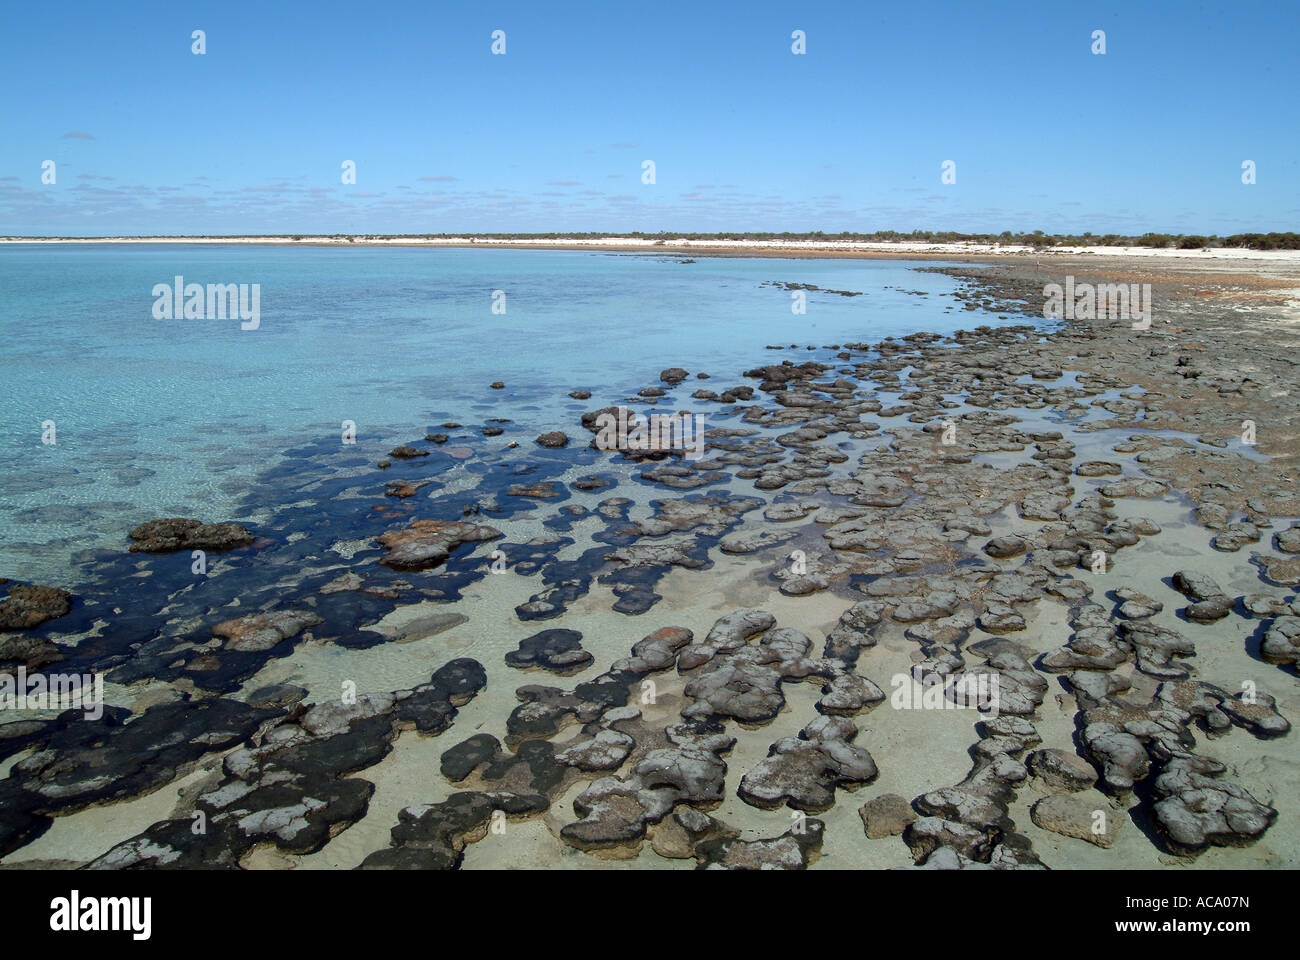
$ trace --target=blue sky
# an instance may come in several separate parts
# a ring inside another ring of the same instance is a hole
[[[944,229],[1218,233],[1300,229],[1300,59],[1295,54],[1300,5],[1289,0],[1259,4],[1074,2],[620,3],[259,2],[94,2],[7,5],[0,40],[0,234],[87,236],[116,234],[373,233]],[[506,55],[491,54],[493,30],[506,31]],[[1255,161],[1257,183],[1241,184],[1242,160]],[[1106,55],[1091,53],[1093,30],[1106,31]],[[356,185],[340,183],[344,160],[356,163]],[[194,29],[206,31],[206,54],[191,53]],[[806,55],[790,51],[795,29],[806,31]],[[941,183],[943,161],[956,163],[956,183]],[[644,160],[655,161],[656,183],[642,184]],[[45,160],[55,161],[55,184],[41,183]]]

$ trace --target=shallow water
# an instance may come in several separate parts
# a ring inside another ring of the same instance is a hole
[[[11,454],[0,461],[0,576],[70,584],[76,551],[123,544],[128,527],[159,515],[193,515],[212,520],[245,518],[239,504],[262,473],[285,463],[284,451],[303,444],[340,441],[344,420],[356,422],[356,444],[345,451],[371,462],[449,419],[477,430],[488,416],[512,420],[491,444],[530,440],[543,429],[571,428],[577,414],[595,405],[566,397],[576,387],[621,396],[658,382],[659,370],[672,365],[725,377],[704,385],[724,390],[772,344],[829,344],[930,330],[944,333],[993,318],[956,309],[948,296],[957,282],[941,274],[916,272],[905,262],[715,258],[552,251],[305,248],[159,244],[136,246],[7,245],[0,253],[0,331],[7,348],[0,362],[0,441]],[[155,320],[153,287],[180,275],[189,283],[260,284],[260,326],[244,331],[237,319]],[[792,314],[792,294],[770,282],[812,284],[805,315]],[[46,421],[55,423],[55,444],[41,443]],[[802,360],[802,351],[765,355]]]

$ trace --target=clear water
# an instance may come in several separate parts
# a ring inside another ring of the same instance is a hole
[[[557,251],[192,245],[75,246],[33,245],[0,247],[0,441],[8,455],[0,461],[0,575],[42,582],[75,582],[74,553],[91,547],[124,546],[130,525],[161,515],[189,515],[211,520],[238,519],[233,504],[288,448],[339,436],[344,419],[357,424],[357,451],[378,459],[395,444],[419,438],[447,419],[476,429],[489,417],[510,418],[505,435],[475,442],[498,445],[559,427],[573,434],[579,412],[630,396],[671,365],[711,373],[710,389],[740,384],[742,371],[758,364],[810,357],[807,351],[764,351],[765,344],[828,345],[927,330],[945,332],[989,321],[986,315],[951,309],[955,281],[898,261],[714,258]],[[244,332],[237,320],[154,320],[152,288],[180,274],[188,282],[261,284],[260,328]],[[856,298],[810,291],[806,316],[791,313],[791,294],[766,281],[795,282],[864,293]],[[57,443],[42,444],[42,423],[54,420]],[[576,402],[566,396],[576,387],[593,391],[592,401]],[[505,315],[492,313],[495,290],[505,291]]]

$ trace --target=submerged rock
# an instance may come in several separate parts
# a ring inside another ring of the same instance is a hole
[[[154,706],[125,724],[125,712],[106,707],[100,721],[87,720],[71,710],[60,717],[59,726],[45,734],[42,750],[15,763],[11,777],[26,797],[33,812],[62,815],[96,803],[125,799],[151,791],[173,780],[185,766],[208,752],[232,748],[249,738],[264,722],[282,714],[281,710],[256,708],[224,697],[195,702],[180,701]]]
[[[495,824],[501,830],[511,817],[525,817],[546,809],[546,797],[500,793],[461,792],[452,795],[440,803],[407,807],[400,812],[398,824],[391,829],[391,847],[366,856],[358,869],[367,870],[385,869],[450,870],[460,867],[465,846],[483,839]]]
[[[29,671],[35,671],[64,659],[62,653],[57,645],[45,639],[20,635],[0,636],[0,674],[10,672],[20,666]]]
[[[522,639],[516,650],[505,653],[505,662],[510,666],[521,669],[540,668],[561,675],[579,672],[592,663],[594,658],[581,645],[582,634],[578,631],[565,629],[549,629]]]
[[[322,618],[308,611],[277,611],[266,613],[252,614],[219,623],[212,628],[213,635],[225,639],[223,648],[243,652],[262,652],[270,649],[287,639],[294,637],[304,629],[321,624]]]
[[[443,563],[454,549],[463,544],[489,541],[501,537],[502,532],[490,526],[470,524],[454,521],[416,520],[406,529],[390,531],[375,538],[378,543],[387,549],[387,554],[380,562],[395,569],[404,570],[426,569]]]
[[[131,530],[129,536],[136,541],[130,548],[131,552],[143,552],[152,553],[199,549],[209,551],[225,551],[254,543],[254,536],[242,525],[234,523],[205,524],[199,520],[182,518],[168,518],[143,523]]]
[[[318,593],[328,595],[343,592],[351,592],[361,590],[364,581],[361,576],[353,572],[347,572],[335,578],[318,588]]]
[[[60,589],[36,585],[17,584],[10,587],[6,598],[0,602],[0,632],[32,628],[50,620],[63,616],[70,610],[71,595]]]
[[[515,752],[505,751],[496,737],[480,732],[442,753],[439,767],[443,776],[453,783],[462,783],[473,777],[494,791],[506,791],[528,795],[550,795],[560,788],[565,779],[565,765],[556,757],[554,745],[544,740],[531,740],[520,744]]]
[[[451,660],[432,674],[430,681],[411,690],[364,694],[353,699],[297,706],[289,716],[263,732],[257,740],[228,752],[221,766],[223,779],[205,789],[194,802],[194,818],[167,820],[118,845],[89,865],[95,869],[180,867],[231,868],[258,845],[270,843],[287,854],[315,853],[340,831],[364,817],[375,785],[352,774],[380,762],[390,751],[399,730],[411,726],[427,736],[447,729],[459,706],[471,699],[487,682],[481,666],[473,660]],[[193,740],[190,751],[222,750],[234,744],[220,735],[221,721],[204,715],[210,704],[230,704],[234,701],[207,701],[199,705],[186,705],[194,714],[183,714],[175,734]],[[247,719],[261,722],[283,711],[257,712]],[[153,711],[126,727],[129,732]],[[201,821],[205,829],[193,829]]]
[[[546,481],[532,484],[515,484],[508,487],[506,492],[507,496],[535,499],[550,499],[562,495],[562,490],[553,482]]]
[[[431,455],[429,451],[423,450],[407,445],[399,445],[389,452],[388,456],[394,459],[406,460],[407,459],[414,459]]]
[[[1013,536],[1004,536],[989,540],[984,546],[984,551],[992,557],[999,559],[1004,559],[1014,557],[1024,553],[1028,545],[1021,538]]]

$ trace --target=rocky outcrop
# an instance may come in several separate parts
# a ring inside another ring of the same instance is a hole
[[[223,648],[240,652],[261,652],[269,650],[286,640],[296,636],[303,630],[323,623],[322,617],[308,611],[287,610],[247,615],[219,623],[212,628],[213,635],[223,640]]]
[[[858,733],[858,727],[845,717],[820,716],[805,727],[797,738],[784,738],[771,746],[768,758],[743,776],[737,793],[745,802],[764,809],[772,809],[784,803],[795,809],[816,813],[825,811],[833,805],[836,787],[856,788],[875,779],[878,771],[870,753],[852,743]]]
[[[593,656],[581,647],[582,634],[578,631],[565,629],[552,629],[543,631],[521,640],[516,650],[505,653],[505,662],[510,666],[520,669],[538,668],[560,675],[566,675],[581,671],[593,662]]]
[[[399,812],[399,823],[391,829],[391,847],[367,856],[358,869],[367,870],[400,869],[415,870],[451,870],[460,867],[466,845],[483,839],[495,823],[504,824],[511,818],[527,817],[546,808],[545,797],[502,793],[459,792],[438,803],[408,807]]]
[[[20,635],[0,636],[0,674],[13,672],[20,666],[31,672],[63,660],[63,655],[57,645],[45,639]]]
[[[1205,683],[1162,683],[1150,704],[1139,705],[1112,698],[1084,711],[1081,739],[1085,750],[1100,770],[1100,788],[1123,798],[1154,771],[1154,799],[1150,813],[1162,838],[1173,852],[1193,855],[1211,845],[1247,845],[1257,840],[1275,819],[1277,813],[1227,776],[1224,764],[1194,753],[1196,741],[1187,728],[1196,721],[1210,731],[1225,732],[1235,723],[1259,735],[1282,735],[1290,725],[1275,712],[1271,703],[1238,704],[1222,690]],[[1256,708],[1243,712],[1241,706]]]
[[[9,587],[7,596],[0,604],[0,632],[30,629],[48,621],[65,615],[70,610],[71,596],[68,592],[55,588],[36,585],[15,584]]]
[[[804,870],[820,856],[825,827],[823,822],[814,818],[803,818],[800,822],[778,837],[749,840],[734,838],[721,838],[707,841],[697,846],[696,853],[700,869],[754,870]]]
[[[606,777],[595,781],[574,800],[574,809],[581,818],[561,829],[561,837],[566,843],[584,850],[639,844],[645,836],[648,825],[658,823],[680,803],[709,809],[722,801],[727,766],[720,756],[734,745],[735,738],[724,733],[720,725],[705,720],[672,725],[665,731],[672,746],[647,752],[625,778]]]
[[[447,560],[453,550],[466,543],[481,543],[502,537],[501,531],[486,525],[478,525],[453,521],[415,520],[408,528],[386,532],[374,539],[388,551],[380,562],[397,570],[420,570],[438,566]]]
[[[183,550],[227,551],[254,543],[254,536],[243,525],[232,523],[206,524],[197,519],[177,518],[167,518],[147,522],[139,525],[130,531],[129,537],[136,542],[129,548],[131,552],[159,553]]]
[[[258,844],[271,843],[284,853],[314,853],[340,831],[365,816],[374,787],[369,781],[352,775],[383,760],[400,730],[409,726],[426,735],[440,734],[450,725],[458,707],[472,699],[487,681],[480,665],[471,659],[453,660],[433,673],[429,682],[407,691],[363,694],[351,699],[300,706],[281,722],[265,730],[255,743],[240,746],[224,757],[221,780],[196,797],[193,817],[159,822],[140,835],[117,845],[89,865],[95,869],[119,869],[136,867],[233,868]],[[177,736],[192,738],[193,743],[168,748],[202,752],[232,745],[218,736],[217,718],[187,703],[167,706],[188,708]],[[248,740],[253,722],[260,723],[283,711],[250,712],[239,731]],[[206,721],[214,728],[200,735],[187,729]],[[125,728],[129,732],[148,717],[148,713]],[[197,706],[233,703],[216,699]]]

